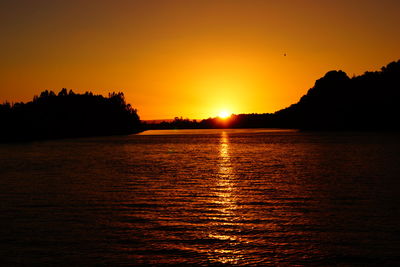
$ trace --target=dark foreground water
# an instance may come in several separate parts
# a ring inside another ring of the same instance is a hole
[[[24,144],[0,145],[0,266],[27,265],[120,265],[163,264],[206,265],[217,264],[262,265],[400,265],[400,135],[387,133],[305,133],[282,131],[250,130],[204,130],[200,131],[150,131],[140,135],[37,142]]]

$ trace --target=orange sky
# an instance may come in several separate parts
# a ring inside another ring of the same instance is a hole
[[[200,119],[217,116],[223,109],[235,113],[258,113],[273,112],[296,102],[313,85],[314,81],[333,69],[342,69],[350,75],[361,74],[367,70],[376,70],[391,61],[400,59],[400,1],[394,0],[361,1],[349,0],[322,1],[300,0],[296,1],[240,0],[139,0],[135,1],[67,0],[30,1],[2,0],[0,6],[0,101],[27,101],[45,89],[52,89],[57,92],[64,87],[79,92],[90,90],[98,94],[106,94],[111,91],[123,91],[129,103],[137,108],[142,119],[165,119],[177,116]]]

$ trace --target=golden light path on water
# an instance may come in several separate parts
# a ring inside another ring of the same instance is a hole
[[[0,243],[3,266],[57,266],[61,265],[84,266],[222,266],[352,266],[356,265],[399,266],[399,190],[400,164],[398,156],[400,152],[399,135],[391,133],[336,133],[285,132],[253,130],[213,129],[209,130],[150,131],[145,135],[102,137],[2,145],[0,149],[1,175],[0,235],[6,242]]]
[[[236,211],[238,207],[236,200],[237,198],[236,177],[230,153],[229,135],[224,130],[221,134],[219,150],[219,162],[218,177],[216,183],[215,198],[213,198],[212,203],[218,207],[217,212],[217,217],[214,218],[216,222],[214,229],[216,229],[208,234],[209,238],[225,241],[227,245],[222,248],[217,248],[213,250],[211,261],[213,261],[225,264],[236,264],[243,258],[243,253],[231,244],[237,244],[239,240],[238,236],[231,232],[223,231],[225,229],[230,229],[235,227],[234,221],[237,221],[237,216]]]

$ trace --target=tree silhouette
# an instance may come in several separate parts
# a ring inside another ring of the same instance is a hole
[[[102,135],[125,134],[134,133],[141,130],[141,123],[136,109],[133,109],[130,104],[126,103],[123,93],[111,93],[108,98],[88,92],[84,94],[75,94],[71,89],[68,94],[67,89],[63,88],[57,95],[52,91],[46,90],[40,93],[40,96],[34,96],[33,101],[26,103],[16,103],[12,105],[5,103],[0,106],[0,118],[2,129],[0,136],[0,140],[4,141],[45,139],[86,136]]]
[[[366,72],[362,75],[350,78],[342,71],[333,71],[329,72],[322,78],[316,81],[314,87],[310,89],[306,95],[301,98],[299,102],[275,113],[277,122],[278,120],[284,127],[293,127],[305,129],[324,129],[347,130],[381,130],[399,129],[398,119],[400,112],[398,105],[400,94],[400,61],[390,63],[380,71],[372,72]]]
[[[171,128],[253,128],[257,127],[276,128],[295,128],[307,130],[400,130],[399,120],[400,116],[400,61],[390,63],[379,71],[371,72],[366,72],[362,75],[350,78],[344,71],[329,71],[321,78],[316,81],[314,86],[295,104],[271,114],[245,114],[233,115],[228,119],[222,121],[218,118],[211,118],[195,123],[183,123],[179,121],[167,122],[147,126],[151,128],[160,128],[164,129]]]

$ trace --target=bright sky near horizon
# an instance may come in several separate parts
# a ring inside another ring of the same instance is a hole
[[[350,76],[369,70],[376,70],[392,61],[400,59],[400,0],[354,0],[316,1],[222,0],[139,0],[135,1],[99,0],[1,0],[0,5],[0,101],[28,101],[45,89],[59,91],[64,87],[79,92],[89,91],[105,95],[113,91],[123,91],[127,101],[137,108],[142,119],[167,119],[179,116],[198,119],[218,116],[221,112],[244,113],[258,113],[273,112],[296,102],[321,77],[329,70],[342,69]]]

